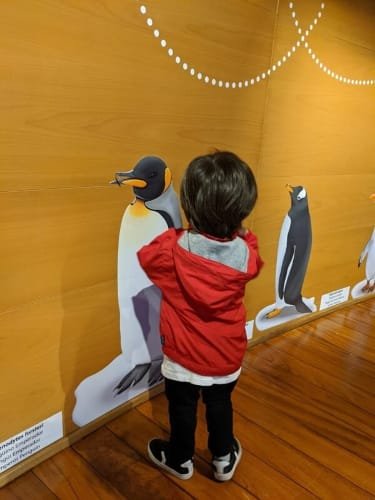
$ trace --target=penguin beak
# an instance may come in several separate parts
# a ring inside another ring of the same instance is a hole
[[[290,184],[286,184],[286,186],[285,186],[289,193],[293,193],[293,188]]]
[[[115,179],[110,182],[110,184],[118,184],[119,186],[124,185],[128,185],[133,187],[144,188],[147,186],[147,182],[145,180],[137,178],[134,174],[133,170],[126,172],[117,172],[115,175]]]
[[[369,199],[373,201],[375,201],[375,193],[374,193],[370,195]]]

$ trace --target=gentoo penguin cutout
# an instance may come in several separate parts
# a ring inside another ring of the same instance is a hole
[[[366,259],[365,272],[366,279],[356,284],[353,288],[351,294],[353,298],[356,298],[370,294],[375,292],[375,227],[367,243],[361,253],[358,262],[358,267],[360,267]],[[371,200],[375,201],[375,193],[370,196]]]
[[[276,302],[259,312],[255,320],[258,330],[263,330],[297,318],[302,315],[317,311],[313,298],[307,299],[302,297],[302,289],[308,265],[311,250],[312,238],[311,223],[306,190],[302,186],[292,187],[288,183],[287,187],[291,198],[291,207],[284,220],[280,233],[277,256],[275,286]]]
[[[148,389],[161,381],[161,364],[162,358],[159,331],[160,297],[159,289],[154,286],[140,267],[136,254],[139,249],[170,227],[181,227],[181,222],[178,201],[172,186],[170,170],[160,158],[149,156],[140,160],[131,172],[117,172],[113,184],[132,186],[136,198],[126,209],[122,219],[119,237],[118,252],[118,295],[120,319],[121,353],[105,368],[83,380],[75,390],[76,402],[72,417],[76,425],[83,426]]]

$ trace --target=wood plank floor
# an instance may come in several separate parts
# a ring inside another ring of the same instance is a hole
[[[209,454],[206,449],[206,436],[203,407],[199,406],[195,469],[193,479],[181,481],[161,472],[148,461],[146,450],[147,441],[154,436],[167,436],[168,426],[166,401],[163,394],[118,418],[14,481],[0,491],[0,499],[119,499],[183,499],[187,498],[208,499],[310,499],[315,498],[347,500],[375,498],[375,383],[375,298],[331,314],[253,348],[246,354],[243,372],[233,397],[235,413],[235,429],[244,451],[242,460],[232,481],[223,485],[212,480]]]

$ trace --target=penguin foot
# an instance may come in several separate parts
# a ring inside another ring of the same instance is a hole
[[[266,318],[269,319],[273,318],[279,315],[282,311],[282,309],[280,308],[276,308],[266,314]]]
[[[150,363],[146,363],[144,364],[140,364],[135,366],[128,374],[124,376],[121,380],[115,387],[113,390],[114,396],[118,395],[137,384],[146,374],[150,367]]]
[[[362,292],[364,293],[368,291],[369,289],[369,285],[367,282],[361,289]]]
[[[364,293],[368,292],[369,293],[374,290],[375,284],[371,286],[369,281],[367,281],[365,285],[362,287],[361,291]]]
[[[302,300],[296,304],[295,305],[296,310],[300,313],[310,313],[312,312],[312,308],[311,310]]]
[[[152,361],[150,365],[148,382],[150,387],[151,386],[162,381],[164,378],[161,372],[162,358],[158,358],[158,359]]]

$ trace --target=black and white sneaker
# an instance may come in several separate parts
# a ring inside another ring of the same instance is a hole
[[[193,473],[193,463],[192,458],[180,464],[175,464],[170,460],[169,453],[169,442],[164,440],[158,439],[151,439],[148,444],[148,454],[151,460],[157,465],[161,468],[167,471],[182,480],[186,480],[192,477]]]
[[[226,481],[230,480],[233,476],[237,466],[240,461],[242,454],[242,450],[240,442],[235,438],[232,451],[225,456],[219,457],[213,457],[212,464],[214,471],[214,476],[216,480],[221,481]]]

